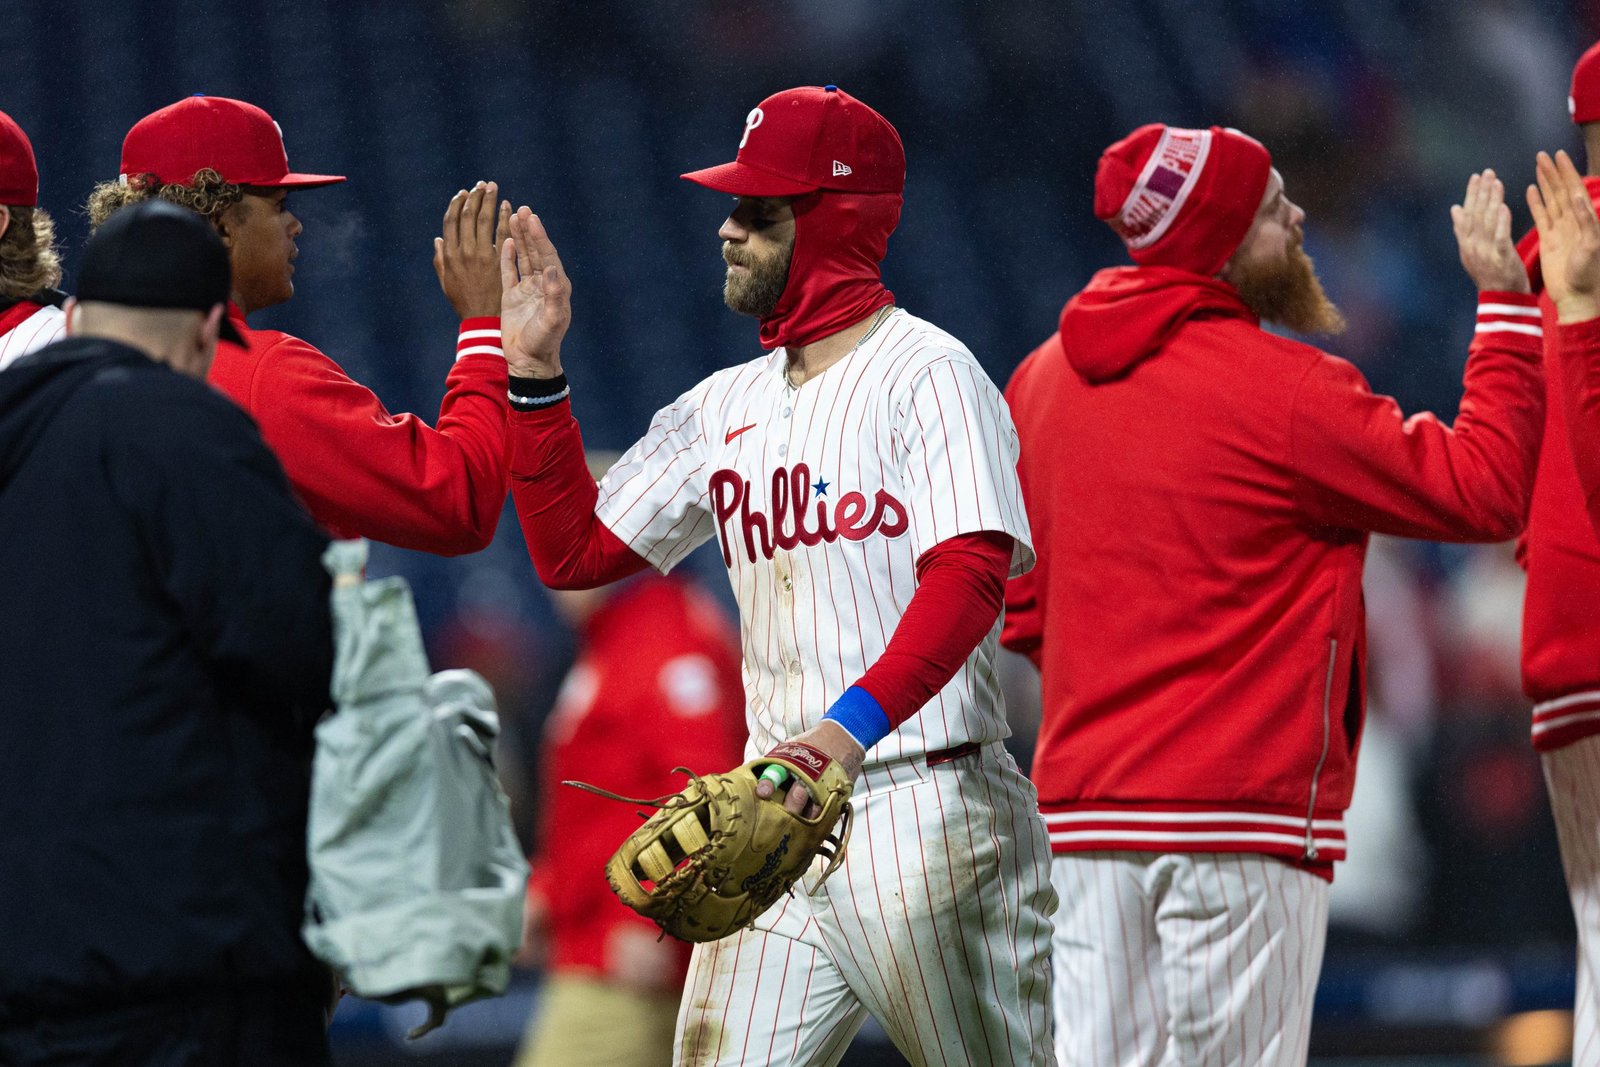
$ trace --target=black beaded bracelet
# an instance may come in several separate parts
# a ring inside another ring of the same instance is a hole
[[[535,411],[558,402],[570,394],[567,378],[563,374],[549,379],[527,378],[512,376],[509,383],[508,398],[513,408],[520,411]]]

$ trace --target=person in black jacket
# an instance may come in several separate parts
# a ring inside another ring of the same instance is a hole
[[[69,337],[12,363],[0,382],[0,1064],[301,1065],[327,1063],[324,1009],[330,982],[299,939],[306,882],[305,838],[314,722],[327,707],[333,649],[326,574],[319,562],[327,541],[292,497],[285,477],[248,416],[202,381],[225,322],[229,261],[220,241],[198,215],[155,201],[128,209],[101,227],[85,249],[77,303],[68,304]]]

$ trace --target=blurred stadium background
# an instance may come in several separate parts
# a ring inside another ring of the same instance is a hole
[[[1307,246],[1352,328],[1329,345],[1407,407],[1453,414],[1472,321],[1473,291],[1456,261],[1447,210],[1471,170],[1492,165],[1512,186],[1519,232],[1529,221],[1520,197],[1536,148],[1579,147],[1564,101],[1572,61],[1600,35],[1600,2],[1569,0],[598,0],[6,0],[0,7],[0,104],[31,133],[72,278],[86,225],[80,208],[93,182],[116,176],[121,136],[139,117],[192,91],[250,99],[280,120],[294,167],[349,175],[348,184],[292,197],[303,224],[296,299],[256,321],[305,335],[398,409],[434,416],[453,348],[453,319],[429,268],[432,238],[449,195],[483,177],[542,214],[575,280],[575,322],[565,348],[577,412],[591,446],[625,448],[656,409],[712,370],[756,353],[753,326],[722,308],[716,232],[728,202],[676,179],[678,172],[731,157],[746,110],[781,87],[834,82],[876,106],[900,128],[909,158],[907,205],[884,271],[901,304],[961,336],[999,383],[1053,327],[1062,302],[1100,266],[1122,261],[1119,244],[1090,214],[1090,186],[1099,149],[1143,121],[1235,125],[1266,141],[1307,219]],[[1526,1064],[1562,1061],[1573,985],[1572,925],[1517,673],[1521,580],[1510,546],[1474,549],[1386,541],[1375,545],[1367,573],[1373,648],[1373,724],[1363,752],[1350,862],[1340,869],[1312,1048],[1315,1063]],[[436,664],[476,666],[497,685],[507,726],[503,770],[525,829],[539,724],[571,655],[571,641],[546,604],[509,511],[490,550],[455,561],[381,549],[373,571],[405,574],[415,585]],[[527,973],[506,999],[461,1011],[442,1032],[406,1047],[411,1014],[348,1001],[334,1027],[339,1063],[503,1064],[538,996],[538,974]],[[1017,750],[1025,756],[1038,703],[1026,669],[1015,670]],[[881,1036],[865,1033],[849,1063],[899,1063]],[[692,563],[721,592],[720,560]]]

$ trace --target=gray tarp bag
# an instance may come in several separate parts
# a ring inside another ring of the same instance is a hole
[[[449,1010],[468,1001],[505,992],[520,939],[527,869],[491,759],[499,724],[490,687],[478,674],[461,669],[430,674],[410,589],[401,577],[363,582],[366,541],[336,541],[325,551],[324,564],[333,576],[335,663],[331,690],[337,710],[318,724],[308,834],[309,886],[303,935],[308,946],[356,995],[391,1002],[423,997],[429,1005],[429,1019],[409,1035],[416,1038],[441,1024]]]

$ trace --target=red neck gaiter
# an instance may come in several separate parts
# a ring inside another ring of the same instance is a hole
[[[808,344],[826,337],[894,302],[893,294],[882,284],[880,269],[889,237],[897,225],[902,203],[900,193],[869,194],[819,191],[796,197],[793,201],[796,231],[787,284],[772,314],[761,320],[760,343],[766,349]]]

